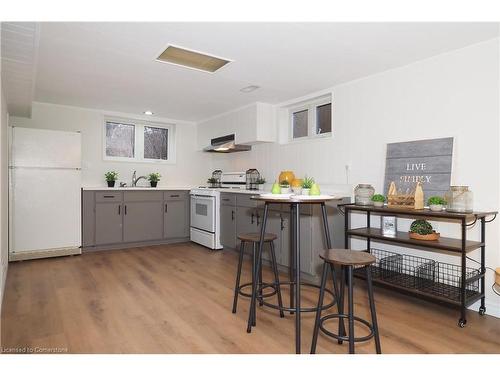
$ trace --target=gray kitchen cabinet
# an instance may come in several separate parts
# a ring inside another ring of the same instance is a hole
[[[140,242],[163,239],[163,209],[161,201],[146,202],[142,201],[136,202],[124,202],[124,209],[123,224],[124,232],[124,242]]]
[[[236,234],[252,233],[257,231],[255,208],[237,206],[236,209]],[[241,241],[237,240],[237,247],[240,247],[240,242]],[[247,247],[247,252],[250,252],[250,247]]]
[[[123,241],[122,230],[122,217],[123,211],[121,202],[96,202],[95,207],[95,245],[104,245],[108,244],[119,243]]]
[[[220,217],[221,223],[220,239],[221,243],[224,248],[236,248],[236,207],[232,205],[221,205]]]
[[[163,237],[166,239],[172,239],[189,237],[189,201],[186,197],[178,199],[175,199],[177,194],[173,194],[174,197],[169,199],[164,202],[164,230]]]

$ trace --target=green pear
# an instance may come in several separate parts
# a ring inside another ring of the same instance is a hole
[[[274,194],[281,194],[281,188],[279,184],[280,183],[275,182],[272,186],[271,193]]]
[[[319,195],[321,194],[320,189],[318,184],[314,183],[313,183],[310,190],[310,195]]]

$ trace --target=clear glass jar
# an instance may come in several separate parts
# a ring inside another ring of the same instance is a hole
[[[468,186],[450,186],[450,190],[445,194],[445,199],[447,202],[447,211],[453,212],[464,213],[469,213],[473,211],[473,195],[472,191],[470,191]]]
[[[369,184],[358,184],[355,189],[354,191],[355,195],[355,204],[360,205],[372,205],[373,203],[371,199],[375,192],[375,189]]]

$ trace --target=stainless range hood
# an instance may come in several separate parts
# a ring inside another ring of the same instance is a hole
[[[251,146],[245,145],[239,145],[235,144],[235,134],[225,136],[211,139],[211,145],[203,149],[203,151],[208,152],[212,152],[229,153],[236,152],[247,151],[251,150]]]

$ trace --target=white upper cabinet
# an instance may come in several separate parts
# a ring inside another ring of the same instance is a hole
[[[269,104],[257,102],[248,106],[226,113],[219,115],[208,120],[204,121],[198,123],[198,148],[202,149],[210,144],[211,139],[231,134],[235,134],[235,142],[238,144],[251,145],[266,142],[276,142],[277,138],[275,107]]]

